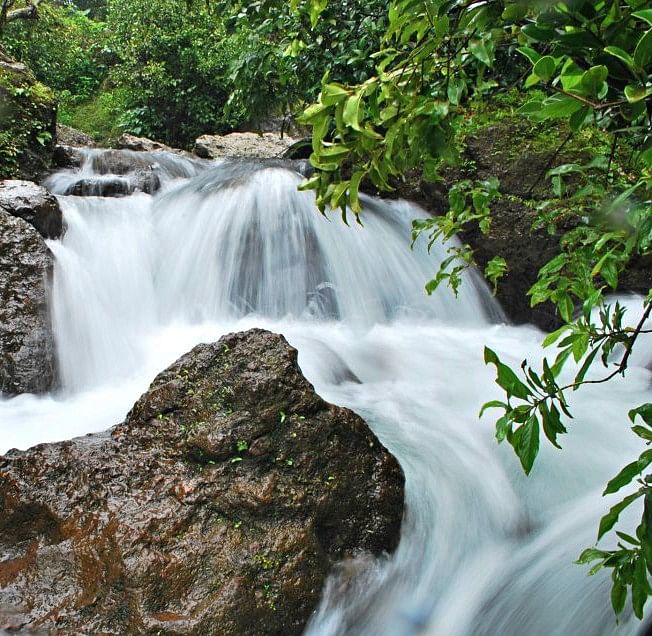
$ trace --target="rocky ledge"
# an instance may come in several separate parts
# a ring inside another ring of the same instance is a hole
[[[0,629],[56,630],[60,633],[249,635],[300,634],[317,602],[325,577],[335,562],[364,552],[378,554],[397,547],[403,506],[403,477],[400,467],[360,418],[348,410],[325,403],[300,373],[296,351],[280,336],[261,330],[225,336],[218,343],[199,345],[158,376],[121,424],[109,433],[36,447],[26,452],[12,451],[0,460]]]
[[[44,392],[53,388],[56,383],[55,345],[47,306],[48,298],[47,290],[53,267],[53,256],[39,233],[25,219],[11,215],[0,206],[0,392],[11,394],[27,392]]]
[[[45,238],[59,238],[63,232],[63,216],[56,198],[43,187],[32,182],[23,180],[5,180],[0,182],[0,207],[13,216],[22,218],[30,224]]]

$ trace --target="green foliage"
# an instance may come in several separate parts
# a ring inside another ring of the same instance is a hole
[[[188,145],[199,135],[209,131],[224,131],[232,122],[225,119],[224,110],[230,91],[228,76],[229,62],[236,57],[236,47],[240,39],[227,36],[219,15],[204,3],[181,5],[173,0],[109,0],[107,20],[111,46],[119,60],[112,73],[114,81],[126,89],[128,96],[127,110],[122,119],[123,126],[130,132],[148,136],[178,145]]]
[[[91,136],[98,144],[110,146],[124,131],[123,118],[130,102],[127,89],[123,88],[105,89],[89,100],[81,101],[64,93],[60,94],[59,121]]]
[[[485,362],[496,366],[496,382],[505,393],[505,400],[488,402],[482,410],[497,408],[504,412],[496,423],[496,437],[511,444],[526,473],[531,472],[543,437],[556,447],[571,415],[565,394],[586,384],[604,382],[625,372],[634,344],[647,325],[652,308],[652,292],[646,299],[641,320],[631,327],[624,322],[624,309],[605,300],[605,293],[617,289],[619,277],[633,260],[649,257],[652,250],[652,139],[649,114],[652,110],[652,16],[646,0],[585,0],[530,5],[520,2],[466,2],[462,0],[396,0],[389,5],[388,28],[375,58],[375,74],[353,86],[324,79],[317,102],[305,110],[303,121],[313,127],[312,164],[318,172],[303,186],[316,191],[318,206],[360,211],[358,191],[363,178],[385,191],[408,170],[420,166],[425,177],[436,181],[443,164],[456,160],[455,133],[468,102],[510,85],[538,91],[518,112],[534,122],[566,125],[569,134],[554,156],[573,135],[607,136],[607,155],[584,164],[580,159],[548,170],[555,199],[579,211],[572,228],[561,238],[559,254],[543,267],[529,294],[533,305],[549,300],[556,306],[564,326],[546,339],[546,346],[559,341],[555,360],[544,358],[539,371],[524,362],[519,374],[503,363],[493,351],[485,349]],[[642,519],[634,538],[619,531],[618,549],[609,552],[591,548],[580,556],[582,564],[598,560],[591,573],[605,566],[612,570],[614,611],[621,612],[630,589],[634,614],[641,619],[647,597],[652,594],[648,578],[652,568],[652,476],[648,471],[652,456],[647,450],[609,483],[604,494],[614,493],[637,479],[639,488],[611,508],[600,524],[598,540],[615,527],[621,511],[639,499],[644,499]],[[438,219],[415,222],[415,233],[427,232],[431,240],[446,239],[471,221],[487,227],[496,185],[466,183],[452,190],[449,213]],[[445,279],[456,292],[461,271],[473,258],[466,246],[454,250],[427,288],[429,292]],[[644,419],[631,430],[650,444],[650,405],[643,405],[629,414]],[[542,202],[538,223],[556,232],[554,209]],[[486,272],[495,283],[507,266],[499,257],[490,262]],[[573,360],[578,366],[572,383],[560,384],[559,377],[566,363]],[[627,170],[617,169],[619,148],[626,146],[630,153]],[[588,379],[590,369],[601,364],[606,370],[603,377]],[[317,13],[323,4],[317,0],[306,0],[307,6]],[[622,347],[619,362],[610,361]]]
[[[34,171],[42,170],[45,166],[41,159],[41,155],[47,155],[47,151],[52,145],[52,127],[55,105],[54,96],[50,90],[38,82],[27,72],[15,71],[0,67],[0,178],[21,178],[33,176]]]
[[[0,43],[10,55],[26,64],[40,81],[58,92],[65,91],[82,99],[88,98],[95,93],[106,76],[111,54],[106,45],[106,31],[103,23],[93,21],[84,13],[70,6],[61,6],[50,3],[40,5],[38,20],[19,20],[9,23],[0,36]]]
[[[378,0],[344,0],[330,7],[323,0],[310,5],[297,2],[280,3],[274,0],[258,0],[254,2],[243,2],[239,0],[218,0],[214,6],[220,15],[228,16],[226,23],[229,30],[238,33],[244,33],[250,42],[231,65],[234,93],[231,101],[254,123],[273,112],[284,114],[292,111],[296,105],[316,97],[325,68],[342,82],[360,82],[373,73],[374,65],[370,56],[377,49],[386,25],[386,4]]]
[[[490,204],[498,195],[498,179],[492,179],[474,184],[468,181],[459,181],[449,189],[449,208],[447,214],[413,221],[412,239],[414,243],[424,232],[428,237],[428,251],[438,242],[449,242],[467,223],[477,222],[483,234],[487,234],[491,223]],[[467,244],[451,246],[447,248],[447,256],[440,264],[439,270],[433,279],[426,284],[426,292],[431,295],[444,280],[456,296],[462,281],[461,276],[462,272],[473,264],[473,249]],[[498,280],[507,270],[507,264],[502,257],[496,256],[487,265],[485,272],[488,279],[496,286]],[[346,207],[342,212],[346,215]]]

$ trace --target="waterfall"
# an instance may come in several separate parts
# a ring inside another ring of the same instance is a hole
[[[307,631],[311,636],[346,635],[520,636],[637,634],[637,623],[626,615],[617,625],[610,607],[608,574],[587,577],[585,568],[572,564],[582,549],[594,542],[598,519],[612,503],[599,495],[607,480],[641,450],[627,428],[627,409],[649,399],[648,356],[637,358],[626,379],[578,392],[572,399],[575,416],[560,452],[545,443],[531,477],[525,478],[511,450],[495,444],[490,416],[478,421],[479,405],[500,394],[481,358],[485,343],[511,363],[540,358],[541,333],[532,327],[510,327],[478,274],[467,271],[458,300],[445,288],[428,297],[422,288],[444,257],[446,247],[436,246],[430,255],[421,240],[410,249],[411,219],[427,214],[411,204],[363,198],[362,222],[344,226],[338,215],[320,216],[311,193],[296,191],[302,177],[291,166],[261,162],[194,163],[184,158],[153,152],[160,192],[152,196],[139,191],[121,199],[59,195],[67,228],[62,240],[48,242],[56,258],[51,304],[63,390],[54,396],[0,399],[0,451],[106,429],[119,421],[157,373],[199,341],[214,341],[223,333],[259,326],[283,333],[298,350],[301,368],[323,398],[359,412],[399,460],[406,474],[406,511],[400,544],[395,554],[381,559],[359,558],[331,577]],[[105,179],[121,157],[88,152],[81,169],[52,176],[48,186],[58,193],[70,192],[74,179]]]

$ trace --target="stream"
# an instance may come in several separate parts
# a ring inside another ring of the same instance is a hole
[[[322,397],[359,413],[399,461],[406,475],[406,508],[400,544],[394,555],[352,563],[356,576],[344,594],[337,573],[329,579],[306,633],[312,636],[552,636],[636,635],[642,631],[627,609],[617,624],[609,602],[610,578],[604,571],[588,578],[586,567],[573,564],[583,548],[594,544],[598,520],[617,499],[600,496],[605,483],[642,450],[637,438],[629,433],[627,410],[650,399],[650,337],[635,352],[626,379],[584,389],[570,396],[574,417],[558,451],[545,441],[531,476],[526,478],[512,449],[496,444],[491,410],[479,420],[481,403],[500,397],[493,370],[482,362],[485,344],[511,364],[540,359],[543,333],[533,327],[512,327],[476,272],[467,272],[458,298],[445,288],[427,297],[423,284],[433,276],[446,251],[437,245],[429,255],[423,240],[410,247],[411,220],[427,213],[411,204],[363,198],[362,225],[318,214],[312,193],[296,191],[302,177],[290,167],[248,161],[196,164],[182,157],[159,153],[162,189],[152,196],[139,192],[123,198],[59,196],[68,230],[61,240],[47,241],[56,261],[50,300],[62,388],[53,395],[0,398],[0,453],[107,429],[121,420],[155,375],[196,344],[255,326],[282,333],[298,350],[300,367]],[[48,188],[61,194],[80,173],[65,170],[49,179]],[[93,178],[104,151],[89,151],[82,171]],[[630,533],[641,510],[632,507],[621,528]],[[630,324],[635,323],[637,300],[625,298]]]

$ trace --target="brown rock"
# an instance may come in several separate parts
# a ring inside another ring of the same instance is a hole
[[[248,635],[300,634],[318,600],[326,575],[336,561],[365,552],[379,553],[396,548],[402,514],[403,476],[397,463],[355,413],[323,402],[299,371],[296,353],[281,336],[260,330],[226,336],[214,344],[199,345],[158,376],[126,417],[109,435],[97,435],[57,444],[42,445],[25,452],[13,451],[0,460],[0,628],[57,629],[60,633]]]
[[[62,213],[56,198],[43,187],[30,181],[16,180],[6,180],[0,182],[0,207],[13,216],[22,218],[36,228],[40,234],[46,238],[59,238],[63,232],[63,220]]]
[[[55,383],[55,347],[47,307],[47,283],[52,271],[53,257],[42,238],[31,225],[22,219],[12,216],[0,208],[0,391],[11,394],[49,391]]]

